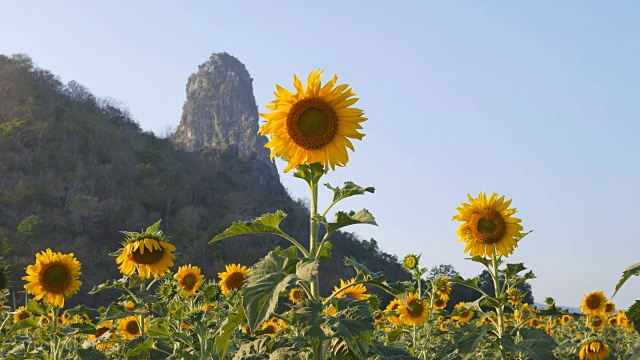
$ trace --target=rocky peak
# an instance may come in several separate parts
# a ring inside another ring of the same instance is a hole
[[[260,164],[261,169],[277,174],[275,166],[269,159],[269,150],[264,147],[268,138],[257,135],[259,118],[250,75],[245,66],[236,58],[226,53],[212,54],[209,60],[199,66],[197,71],[189,77],[186,87],[187,98],[183,108],[181,122],[171,139],[176,147],[189,151],[200,151],[206,149],[215,149],[236,152],[239,158],[245,160],[253,160]]]

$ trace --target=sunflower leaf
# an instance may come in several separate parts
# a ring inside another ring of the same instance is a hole
[[[294,273],[287,273],[289,258],[279,255],[276,251],[272,251],[252,267],[250,272],[243,287],[243,305],[251,330],[255,331],[257,327],[269,318],[273,312],[278,300],[280,292],[285,291],[287,287],[296,283],[300,278]]]
[[[50,307],[46,305],[44,307],[40,305],[36,300],[30,299],[28,302],[26,310],[32,313],[35,313],[45,315],[49,313],[50,309]]]
[[[279,224],[287,215],[283,212],[279,210],[272,214],[270,213],[262,216],[251,221],[234,223],[220,234],[216,235],[209,243],[209,244],[234,236],[253,233],[261,233],[274,234],[286,237],[286,234],[279,229]]]
[[[523,341],[516,343],[510,335],[506,334],[500,340],[500,342],[508,352],[515,354],[520,352],[525,353],[534,360],[554,360],[553,350],[557,347],[556,341],[548,334],[543,329],[523,328],[518,331]]]
[[[523,263],[518,263],[514,264],[507,264],[505,268],[503,270],[499,270],[499,272],[504,273],[506,278],[506,279],[510,279],[522,271],[526,270],[526,268]]]
[[[462,359],[466,360],[471,358],[482,340],[486,336],[487,332],[487,327],[481,327],[479,332],[472,332],[465,334],[457,331],[454,335],[454,342],[456,345],[460,355],[462,355]]]
[[[334,333],[338,340],[333,342],[331,351],[335,358],[346,358],[348,354],[348,350],[359,359],[365,359],[369,349],[369,345],[373,338],[374,326],[371,311],[368,302],[364,301],[359,301],[347,296],[333,301],[337,310],[336,314],[326,318],[326,324]]]
[[[324,242],[321,249],[320,248],[320,253],[318,259],[321,260],[329,260],[331,257],[331,252],[330,252],[333,246],[330,242]]]
[[[39,327],[38,320],[38,319],[34,317],[30,317],[20,321],[13,325],[12,329],[11,327],[11,332],[14,333],[19,330],[30,328],[35,328]]]
[[[240,324],[246,320],[246,317],[242,311],[241,307],[238,314],[233,313],[226,317],[222,325],[218,330],[215,335],[215,339],[214,346],[217,352],[220,359],[224,359],[228,351],[229,345],[229,341],[235,330]]]
[[[90,292],[89,290],[89,294],[94,294],[101,291],[109,289],[115,289],[126,290],[125,281],[126,283],[127,277],[123,277],[123,278],[113,281],[110,279],[105,282],[105,283],[94,286]]]
[[[375,219],[371,213],[368,210],[364,209],[356,213],[354,211],[350,211],[349,213],[341,211],[336,214],[336,218],[333,222],[327,223],[325,225],[329,234],[343,227],[356,224],[366,224],[377,225]]]
[[[305,164],[299,165],[294,173],[294,177],[300,178],[304,180],[309,184],[317,184],[319,180],[325,173],[324,167],[321,163],[317,162],[309,165]]]
[[[374,193],[376,188],[372,187],[361,187],[350,181],[347,181],[342,188],[338,187],[332,187],[329,183],[323,184],[328,188],[333,191],[334,194],[332,202],[336,203],[341,200],[355,195],[362,195],[367,192]]]
[[[448,280],[450,281],[450,282],[459,284],[471,288],[475,290],[481,291],[478,285],[479,277],[469,278],[471,279],[465,279],[458,275]]]
[[[105,355],[100,351],[94,348],[89,347],[85,349],[81,348],[76,351],[78,351],[78,355],[80,360],[105,360],[107,359]]]
[[[625,270],[624,269],[623,274],[621,278],[615,288],[615,291],[612,297],[615,296],[615,295],[625,282],[633,275],[639,276],[640,274],[640,262],[629,267]]]

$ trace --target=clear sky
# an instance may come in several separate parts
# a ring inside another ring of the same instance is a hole
[[[640,4],[634,1],[604,2],[394,1],[263,1],[245,2],[223,1],[1,1],[0,54],[27,53],[37,65],[59,75],[64,83],[75,79],[98,96],[115,98],[125,104],[144,129],[160,133],[179,124],[188,76],[214,52],[229,52],[246,65],[254,80],[254,90],[259,109],[272,99],[276,82],[292,90],[292,73],[304,77],[315,68],[325,69],[328,77],[336,72],[362,98],[357,104],[371,120],[364,123],[365,138],[356,147],[348,166],[329,174],[325,180],[335,185],[347,180],[376,187],[376,193],[353,200],[342,209],[368,208],[376,217],[380,227],[360,225],[351,229],[365,239],[375,238],[383,250],[401,257],[408,253],[422,253],[422,266],[450,263],[465,276],[480,274],[481,266],[466,260],[451,217],[467,193],[496,192],[511,197],[526,230],[535,231],[521,242],[509,262],[522,262],[539,277],[531,282],[537,302],[552,295],[560,305],[577,306],[585,294],[598,288],[610,297],[623,269],[640,261],[640,191],[640,114],[638,97],[640,93]],[[625,309],[640,297],[640,277],[632,277],[613,301]],[[289,174],[282,175],[283,183],[295,197],[308,198],[305,187]],[[326,205],[328,190],[319,194]]]

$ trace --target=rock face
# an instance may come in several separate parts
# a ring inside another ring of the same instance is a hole
[[[257,135],[259,118],[256,102],[253,94],[252,79],[243,63],[227,53],[212,54],[209,60],[199,66],[198,71],[189,77],[186,87],[187,98],[184,106],[180,124],[172,137],[172,141],[176,147],[187,151],[220,150],[237,154],[238,158],[258,162],[262,172],[267,171],[277,175],[275,165],[269,161],[269,150],[264,147],[268,138]]]

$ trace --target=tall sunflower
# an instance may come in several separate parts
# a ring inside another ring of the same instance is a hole
[[[606,308],[607,300],[603,292],[594,290],[590,293],[585,295],[580,306],[580,308],[585,314],[590,315],[596,315],[600,314],[604,312]]]
[[[480,256],[493,258],[495,254],[507,256],[512,253],[517,244],[517,239],[521,238],[523,227],[519,224],[521,220],[510,216],[517,212],[515,208],[508,208],[512,200],[505,201],[505,196],[499,197],[494,192],[488,196],[482,191],[477,198],[473,198],[468,194],[469,204],[463,203],[456,209],[459,215],[454,215],[451,219],[463,222],[457,229],[457,233],[460,242],[466,242],[464,252],[470,252],[470,256]]]
[[[370,295],[366,294],[367,288],[362,284],[357,284],[355,285],[349,286],[342,290],[337,293],[336,297],[341,298],[348,295],[352,297],[356,300],[363,300],[367,299]],[[342,279],[340,279],[340,287],[334,286],[334,293],[346,286],[355,282],[355,278],[345,281]]]
[[[64,307],[64,300],[79,290],[81,283],[82,282],[76,278],[81,274],[80,270],[82,264],[75,258],[73,253],[67,254],[63,254],[59,252],[53,253],[51,249],[47,249],[46,251],[36,254],[36,261],[34,265],[29,265],[26,270],[27,275],[21,278],[28,282],[24,286],[27,292],[33,295],[35,300],[39,300],[44,298],[43,302],[60,308]]]
[[[203,282],[204,277],[201,273],[201,269],[199,267],[190,265],[187,265],[179,267],[178,272],[174,275],[174,279],[178,282],[179,286],[184,294],[191,295],[195,295],[197,290],[199,289]]]
[[[608,321],[607,316],[604,314],[598,314],[596,315],[591,315],[587,317],[587,324],[589,328],[594,329],[603,329],[606,325]]]
[[[579,356],[580,360],[604,360],[609,356],[610,352],[610,348],[606,344],[601,341],[593,339],[593,340],[584,343],[579,352]]]
[[[418,294],[414,293],[410,293],[405,304],[401,302],[396,311],[399,315],[399,319],[406,325],[417,326],[423,325],[428,316],[430,310],[424,301],[419,299]]]
[[[295,74],[294,83],[295,93],[276,85],[275,99],[266,106],[272,113],[259,114],[267,120],[259,129],[260,135],[269,135],[271,140],[264,146],[271,149],[271,160],[275,155],[289,162],[284,170],[285,173],[303,164],[322,163],[326,171],[330,168],[335,170],[335,166],[345,166],[349,159],[347,149],[355,150],[349,139],[361,139],[365,136],[357,130],[362,129],[360,123],[366,121],[363,111],[349,106],[357,102],[356,94],[345,84],[335,86],[338,78],[336,74],[325,86],[320,85],[323,71],[313,70],[308,77],[305,87]]]
[[[222,294],[226,295],[232,290],[240,290],[243,285],[245,280],[245,276],[249,274],[250,269],[245,266],[241,266],[240,264],[231,264],[225,266],[226,272],[218,273],[220,279],[220,283]]]
[[[174,246],[167,242],[167,237],[163,236],[162,231],[159,230],[160,221],[149,227],[141,233],[131,232],[123,232],[126,236],[125,242],[123,242],[123,248],[113,255],[118,255],[116,262],[119,266],[120,272],[126,275],[132,275],[137,270],[141,278],[146,279],[151,277],[158,278],[170,271],[169,268],[173,266],[173,260],[175,256],[172,252],[176,250]]]
[[[385,309],[384,312],[387,317],[387,319],[391,324],[395,326],[399,326],[403,325],[403,321],[399,318],[397,310],[398,310],[398,308],[402,303],[397,299],[393,299],[388,305]]]

